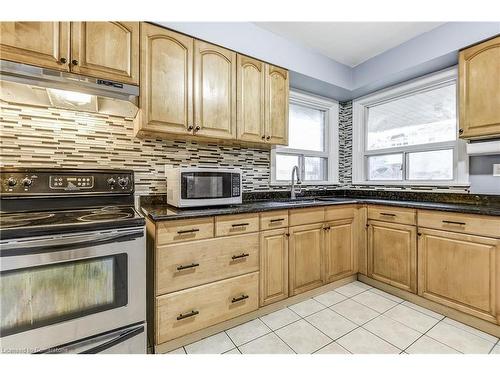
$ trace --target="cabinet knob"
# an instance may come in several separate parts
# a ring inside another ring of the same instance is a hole
[[[271,136],[267,136],[266,139],[267,140],[269,141],[271,138]]]
[[[76,66],[77,64],[78,66],[78,61],[76,60],[72,60],[72,64]]]
[[[62,57],[61,57],[59,61],[61,62],[59,63],[66,64],[67,60],[66,58]]]
[[[194,131],[196,132],[200,130],[201,128],[198,124],[196,127],[195,125]]]
[[[266,136],[264,135],[262,135],[261,139],[264,140],[265,140]]]
[[[459,134],[463,134],[463,129],[459,129]]]
[[[193,126],[191,125],[190,124],[187,128],[188,131],[192,131],[193,130]]]

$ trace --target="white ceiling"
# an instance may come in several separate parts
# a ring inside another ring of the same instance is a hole
[[[419,35],[429,31],[443,24],[439,22],[257,22],[256,25],[288,39],[307,46],[343,64],[353,67],[375,56]]]

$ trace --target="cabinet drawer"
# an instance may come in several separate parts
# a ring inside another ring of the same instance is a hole
[[[442,212],[424,211],[418,210],[418,223],[420,227],[432,228],[463,233],[476,234],[491,237],[500,238],[500,218],[489,216],[454,213]]]
[[[235,317],[258,309],[258,301],[259,271],[249,274],[236,277],[162,296],[156,298],[156,344],[158,345],[162,343]]]
[[[289,225],[292,226],[316,223],[323,222],[325,217],[325,210],[322,206],[322,208],[306,208],[296,209],[290,210],[289,219]]]
[[[397,223],[402,224],[416,225],[416,210],[412,209],[395,207],[379,206],[368,206],[368,219]]]
[[[328,221],[346,219],[353,218],[355,215],[356,206],[352,205],[348,206],[341,206],[327,207],[325,210],[325,221]]]
[[[243,214],[239,215],[219,216],[215,217],[215,232],[216,236],[224,236],[255,232],[259,232],[259,219],[258,214]]]
[[[209,238],[214,237],[214,222],[212,217],[206,218],[183,220],[177,220],[161,222],[158,223],[157,232],[157,244],[162,245],[172,243]]]
[[[156,269],[156,294],[160,295],[179,290],[259,270],[259,233],[250,234],[204,240],[164,246],[157,248]]]
[[[283,228],[288,226],[288,213],[287,209],[282,211],[274,211],[261,213],[260,220],[260,226],[261,230],[266,230]]]

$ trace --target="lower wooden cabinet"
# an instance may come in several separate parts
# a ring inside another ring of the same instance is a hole
[[[354,218],[333,221],[326,224],[325,239],[324,243],[325,249],[325,282],[328,283],[351,275],[357,272],[357,249],[355,243],[355,222]]]
[[[419,237],[418,294],[428,299],[489,321],[500,323],[500,239],[490,238],[430,229],[420,229],[421,234]]]
[[[323,245],[324,227],[323,223],[303,225],[290,228],[289,247],[289,254],[290,258],[289,267],[289,275],[290,295],[296,295],[323,285]]]
[[[288,297],[288,231],[288,227],[283,229],[271,230],[260,233],[260,305],[263,306],[279,301]]]
[[[258,309],[258,297],[259,271],[245,275],[236,277],[172,293],[156,298],[156,307],[155,332],[157,345],[165,342],[252,311]]]
[[[368,265],[367,269],[369,277],[399,288],[415,293],[417,292],[417,235],[415,226],[370,220],[368,222]]]

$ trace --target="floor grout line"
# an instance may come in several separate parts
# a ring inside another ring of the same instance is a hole
[[[267,327],[272,331],[269,333],[274,333],[285,345],[291,349],[293,353],[297,354],[290,345],[287,344],[274,330],[263,321],[259,318],[266,327]],[[300,319],[296,321],[294,322],[300,321]],[[290,323],[291,324],[295,322]],[[286,306],[285,308],[287,308]],[[279,311],[278,309],[277,311]],[[282,328],[281,326],[280,328]]]

